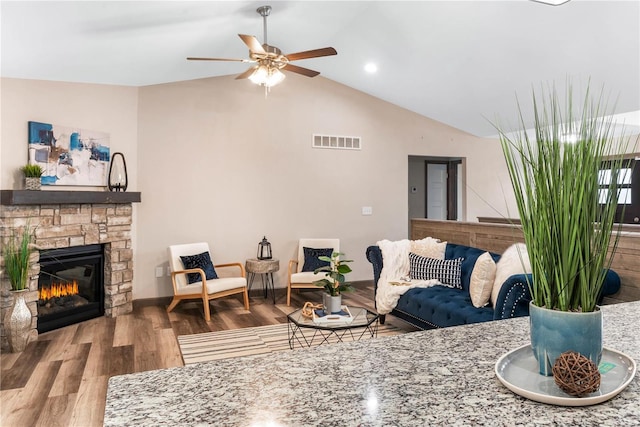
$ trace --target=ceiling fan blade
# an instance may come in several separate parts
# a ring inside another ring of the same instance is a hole
[[[267,53],[259,42],[255,36],[240,34],[238,34],[239,36],[243,41],[249,48],[251,52],[262,54],[266,54]]]
[[[286,58],[290,61],[294,61],[304,59],[335,55],[337,54],[337,51],[332,47],[323,48],[295,53],[286,55]]]
[[[314,77],[320,74],[320,72],[305,68],[290,64],[286,64],[283,68],[284,70],[300,74],[309,77]]]
[[[247,63],[252,62],[256,62],[248,59],[239,59],[219,58],[215,58],[195,57],[187,57],[187,60],[209,61],[223,61],[242,62]]]
[[[235,77],[236,80],[240,79],[244,79],[250,77],[253,73],[255,71],[256,67],[251,67],[244,72]]]

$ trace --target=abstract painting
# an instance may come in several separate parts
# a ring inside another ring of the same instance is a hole
[[[41,179],[42,185],[71,186],[107,186],[107,177],[110,160],[109,134],[97,131],[83,130],[75,128],[30,121],[28,125],[29,153],[29,163],[41,166],[44,172]]]

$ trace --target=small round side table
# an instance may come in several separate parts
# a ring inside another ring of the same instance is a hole
[[[274,305],[275,303],[275,289],[273,277],[273,273],[279,270],[279,259],[265,259],[261,260],[256,258],[246,259],[245,269],[250,275],[248,287],[248,291],[250,291],[256,274],[261,274],[262,285],[264,292],[264,298],[266,299],[268,295],[269,286],[272,292]]]

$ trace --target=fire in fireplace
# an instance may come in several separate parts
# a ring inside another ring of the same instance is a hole
[[[88,245],[83,246],[41,251],[40,256],[40,264],[38,312],[38,333],[44,332],[103,315],[104,311],[104,258],[102,245]]]

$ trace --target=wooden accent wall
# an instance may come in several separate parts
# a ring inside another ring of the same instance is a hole
[[[475,247],[500,254],[514,242],[525,242],[521,230],[518,226],[505,224],[430,220],[426,219],[412,219],[410,233],[413,240],[429,237],[439,238],[444,241]],[[625,231],[621,234],[617,250],[612,263],[612,267],[620,276],[622,285],[620,291],[612,297],[606,299],[606,303],[626,302],[640,300],[640,226],[635,231]],[[626,230],[636,226],[626,226]]]

